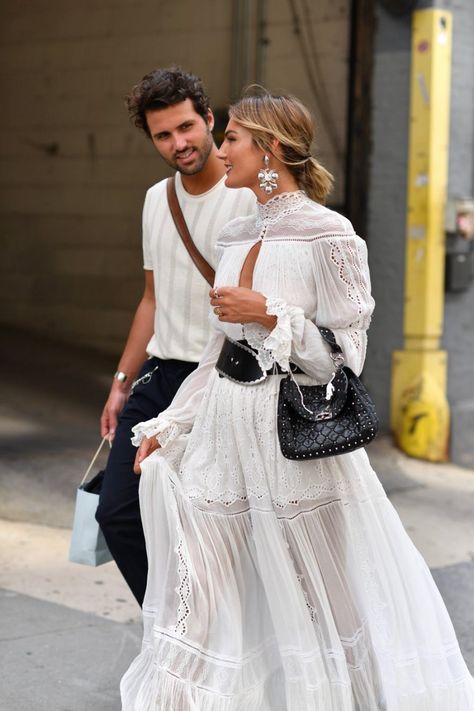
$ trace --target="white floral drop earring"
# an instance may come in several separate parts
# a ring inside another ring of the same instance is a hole
[[[279,178],[279,174],[275,170],[269,169],[269,158],[267,154],[265,154],[263,160],[264,164],[264,168],[259,171],[257,177],[260,182],[259,187],[264,190],[265,193],[270,194],[275,190],[278,186],[277,182]]]

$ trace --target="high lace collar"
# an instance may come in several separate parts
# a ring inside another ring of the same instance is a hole
[[[286,192],[278,194],[271,198],[265,203],[257,202],[257,217],[258,221],[272,222],[277,220],[284,215],[288,215],[298,210],[303,204],[307,203],[309,199],[303,190],[296,190],[298,191]]]

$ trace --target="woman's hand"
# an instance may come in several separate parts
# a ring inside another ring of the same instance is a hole
[[[245,287],[218,287],[210,290],[209,295],[211,304],[220,321],[231,323],[259,323],[269,330],[271,330],[275,327],[277,320],[275,316],[271,316],[266,313],[266,297],[261,293]]]
[[[135,474],[141,474],[141,464],[145,458],[149,456],[152,452],[161,447],[160,445],[155,437],[149,438],[145,437],[142,441],[137,451],[134,464],[133,470]]]

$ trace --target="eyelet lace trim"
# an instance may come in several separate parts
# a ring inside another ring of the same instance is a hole
[[[304,576],[300,574],[296,574],[297,579],[301,587],[307,608],[309,613],[310,619],[312,623],[318,622],[316,609],[310,604],[309,599],[308,593],[305,586]]]
[[[170,499],[170,504],[176,521],[177,543],[174,550],[178,560],[177,571],[179,582],[175,590],[179,600],[177,611],[177,621],[174,630],[175,634],[181,637],[186,635],[187,629],[187,619],[191,612],[189,601],[191,593],[189,566],[188,556],[185,541],[184,533],[181,526],[179,513],[175,494]]]
[[[345,217],[313,201],[302,191],[297,191],[290,193],[283,193],[272,198],[265,204],[257,203],[257,215],[253,215],[242,218],[237,218],[228,223],[219,236],[217,244],[219,249],[223,251],[226,247],[254,242],[264,235],[265,241],[284,242],[311,242],[319,240],[331,239],[352,238],[356,237],[353,227]]]
[[[264,343],[264,347],[271,352],[273,359],[286,371],[290,371],[290,359],[293,335],[291,317],[291,311],[299,311],[304,318],[304,313],[302,309],[295,307],[289,307],[282,299],[274,298],[268,298],[266,304],[267,315],[273,315],[277,317],[277,324],[269,334]]]
[[[272,297],[267,299],[266,304],[266,314],[277,316],[277,324],[271,332],[259,324],[253,323],[243,324],[243,330],[244,336],[248,342],[257,352],[257,359],[261,368],[268,371],[276,361],[283,368],[289,370],[289,358],[291,351],[291,343],[292,337],[290,320],[287,313],[288,308],[285,302],[281,299]]]
[[[361,325],[360,321],[363,313],[362,301],[361,294],[366,302],[370,300],[370,296],[365,285],[359,266],[359,261],[357,252],[349,242],[346,246],[350,259],[350,264],[345,259],[341,246],[338,242],[330,240],[329,243],[331,247],[330,252],[330,258],[337,268],[339,279],[345,284],[347,299],[356,305],[358,317],[351,325],[356,328]],[[367,329],[370,322],[370,316],[364,325]],[[356,342],[356,347],[360,350],[360,342]],[[354,279],[354,274],[350,274],[352,269],[358,279]]]
[[[161,448],[165,448],[170,442],[176,439],[179,435],[187,432],[187,428],[175,422],[172,422],[165,427],[161,428],[160,432],[156,434],[156,438],[160,444]]]
[[[132,428],[133,436],[131,441],[134,446],[139,447],[144,438],[156,438],[163,449],[170,442],[175,439],[181,434],[185,433],[188,429],[178,423],[168,421],[158,416],[158,417],[139,423]]]
[[[175,628],[175,633],[181,636],[185,635],[187,631],[186,621],[190,613],[190,607],[188,602],[191,592],[189,577],[189,570],[184,550],[183,540],[180,540],[178,545],[175,550],[178,560],[177,572],[180,580],[179,585],[175,590],[179,598],[179,602],[177,614],[178,618]]]
[[[265,371],[271,368],[275,361],[272,352],[265,347],[265,342],[269,334],[269,330],[257,323],[247,323],[242,326],[243,335],[251,347],[257,351],[257,359],[261,368]]]
[[[291,192],[286,192],[276,195],[265,203],[257,203],[257,227],[262,223],[269,224],[273,224],[283,217],[291,214],[299,210],[304,205],[311,201],[302,190]]]
[[[251,323],[243,325],[243,334],[248,342],[257,352],[257,359],[263,370],[269,370],[276,362],[287,373],[290,369],[290,358],[291,354],[294,328],[298,328],[298,318],[304,325],[304,311],[299,307],[289,306],[284,300],[274,297],[269,297],[266,301],[266,314],[277,316],[277,323],[271,332],[259,324]],[[295,316],[297,320],[294,324]]]

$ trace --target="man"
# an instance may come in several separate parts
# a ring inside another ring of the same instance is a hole
[[[101,417],[101,435],[113,439],[96,516],[115,560],[138,603],[142,604],[147,579],[147,558],[140,516],[138,492],[139,478],[132,472],[136,451],[130,440],[132,426],[157,415],[169,405],[182,381],[196,367],[209,334],[209,286],[192,261],[175,227],[168,205],[165,179],[148,189],[143,210],[143,240],[145,287]],[[176,173],[176,191],[183,214],[195,245],[211,266],[215,267],[214,245],[221,228],[234,217],[250,214],[255,210],[255,198],[249,190],[231,190],[225,187],[225,166],[217,157],[217,149],[212,136],[214,120],[201,79],[176,67],[154,71],[144,77],[127,98],[129,113],[135,124],[150,138],[159,154]]]

